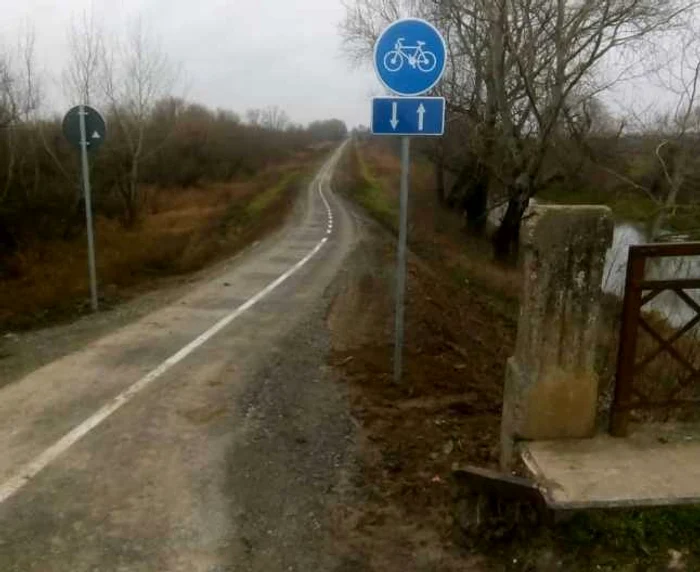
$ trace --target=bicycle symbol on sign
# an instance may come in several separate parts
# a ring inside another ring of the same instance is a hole
[[[399,38],[395,45],[393,50],[387,52],[384,58],[384,66],[388,72],[398,72],[403,66],[405,61],[412,69],[417,69],[424,73],[429,73],[433,71],[437,64],[437,59],[434,53],[424,50],[425,42],[418,41],[416,46],[404,46],[403,42],[405,38]]]

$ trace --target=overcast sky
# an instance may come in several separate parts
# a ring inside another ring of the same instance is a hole
[[[46,78],[47,100],[53,110],[68,104],[60,87],[60,77],[68,55],[67,38],[71,19],[91,10],[99,22],[112,34],[124,28],[131,19],[140,15],[159,39],[163,49],[174,62],[181,64],[186,81],[179,91],[191,100],[244,113],[247,108],[280,105],[295,122],[306,123],[313,120],[335,117],[345,120],[349,126],[369,123],[370,98],[381,90],[370,68],[355,70],[344,56],[338,25],[345,13],[339,0],[0,0],[2,44],[6,47],[14,45],[21,30],[29,25],[35,29],[37,58]]]
[[[90,13],[109,36],[123,32],[139,16],[174,63],[181,66],[183,81],[174,94],[211,106],[231,109],[243,115],[247,109],[277,105],[286,111],[293,121],[304,124],[316,119],[341,118],[351,127],[369,124],[370,98],[384,92],[369,66],[355,70],[343,53],[342,39],[338,27],[344,16],[341,0],[1,0],[0,46],[11,51],[23,29],[33,28],[36,36],[37,58],[45,79],[45,110],[59,112],[74,104],[66,99],[60,77],[68,56],[68,33],[71,21]],[[618,86],[601,97],[611,110],[627,114],[630,107],[644,108],[650,104],[656,105],[669,96],[644,80]]]

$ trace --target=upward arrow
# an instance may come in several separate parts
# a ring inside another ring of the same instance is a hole
[[[391,125],[393,130],[397,130],[396,129],[399,123],[398,116],[398,103],[396,102],[392,102],[392,117],[390,123]]]
[[[421,103],[417,111],[419,117],[418,118],[418,130],[422,132],[424,129],[424,116],[426,112],[426,110],[423,104],[424,103]]]

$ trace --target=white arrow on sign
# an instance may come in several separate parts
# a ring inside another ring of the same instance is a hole
[[[418,120],[418,130],[422,132],[424,129],[424,116],[426,112],[426,110],[423,104],[421,103],[417,111],[419,117]]]
[[[399,123],[398,116],[398,103],[396,102],[392,102],[392,118],[390,122],[391,125],[393,130],[397,130],[396,129]]]
[[[99,132],[95,131],[92,136],[92,139],[101,139]]]

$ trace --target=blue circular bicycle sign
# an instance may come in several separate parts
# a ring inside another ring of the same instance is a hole
[[[380,36],[375,46],[374,61],[376,71],[381,82],[391,91],[399,95],[410,96],[423,94],[433,88],[440,80],[444,72],[446,61],[446,47],[444,38],[434,26],[422,19],[401,19],[389,25]]]

